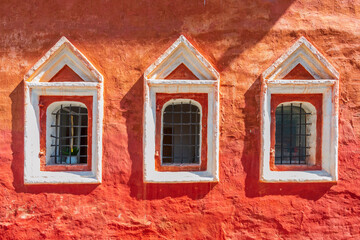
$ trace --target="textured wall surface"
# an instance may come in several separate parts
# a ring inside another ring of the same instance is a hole
[[[321,1],[291,0],[232,0],[165,1],[161,0],[77,1],[1,1],[0,10],[0,239],[76,239],[282,239],[360,239],[360,54],[360,0],[325,0]],[[103,183],[99,185],[59,185],[23,186],[24,105],[23,76],[62,36],[66,36],[94,65],[104,75],[105,101],[103,145]],[[302,35],[308,38],[340,72],[339,165],[339,181],[335,184],[323,183],[309,184],[259,184],[260,122],[259,115],[260,75]],[[195,184],[144,184],[142,180],[142,151],[143,73],[180,35],[184,34],[221,74],[220,97],[220,183]]]

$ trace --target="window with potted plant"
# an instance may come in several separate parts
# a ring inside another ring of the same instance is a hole
[[[24,158],[25,162],[24,173],[24,184],[53,184],[66,183],[70,184],[87,183],[101,183],[102,133],[103,103],[103,77],[77,48],[70,43],[66,38],[62,37],[33,67],[24,77],[25,93],[25,115]]]

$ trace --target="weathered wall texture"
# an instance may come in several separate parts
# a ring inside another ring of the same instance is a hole
[[[55,1],[0,1],[0,239],[75,239],[262,239],[360,239],[360,43],[360,1],[342,0],[307,1],[303,0],[255,0],[141,1],[70,1],[59,0]],[[24,186],[23,181],[23,75],[62,36],[66,36],[95,66],[105,76],[105,105],[103,145],[103,183],[99,185],[70,185]],[[302,35],[306,36],[341,73],[340,85],[339,180],[337,184],[262,184],[258,182],[260,142],[259,97],[261,73]],[[221,76],[221,91],[220,182],[216,184],[142,184],[142,152],[143,72],[183,33],[218,70]]]

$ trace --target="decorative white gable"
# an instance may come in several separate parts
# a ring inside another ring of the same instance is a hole
[[[299,64],[303,66],[316,80],[325,79],[333,79],[331,80],[339,79],[339,73],[335,69],[325,58],[305,37],[301,37],[294,45],[263,73],[263,79],[271,81],[271,80],[284,79],[288,73],[292,70]]]
[[[165,52],[162,56],[161,56],[145,71],[144,75],[146,79],[164,79],[170,74],[179,66],[183,64],[200,80],[216,80],[220,77],[218,73],[211,65],[194,47],[182,34]]]
[[[77,74],[86,82],[103,82],[103,77],[97,70],[89,61],[67,38],[63,36],[36,64],[32,67],[24,77],[25,82],[47,82],[53,77],[66,65],[70,68]]]

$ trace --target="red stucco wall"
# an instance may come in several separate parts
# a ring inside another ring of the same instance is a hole
[[[233,1],[217,0],[183,1],[177,0],[129,1],[1,1],[0,8],[0,239],[75,239],[272,239],[360,239],[360,62],[359,49],[360,2],[333,0],[316,1],[294,0],[249,0]],[[23,116],[23,75],[64,34],[95,66],[104,75],[105,83],[104,99],[105,103],[103,143],[103,183],[99,185],[67,185],[23,186]],[[259,184],[260,121],[259,117],[260,75],[268,67],[302,35],[306,36],[340,72],[339,165],[339,181],[335,184],[324,183],[310,184]],[[220,183],[214,184],[142,184],[142,151],[143,73],[180,35],[184,34],[218,70],[221,76],[220,94]]]

